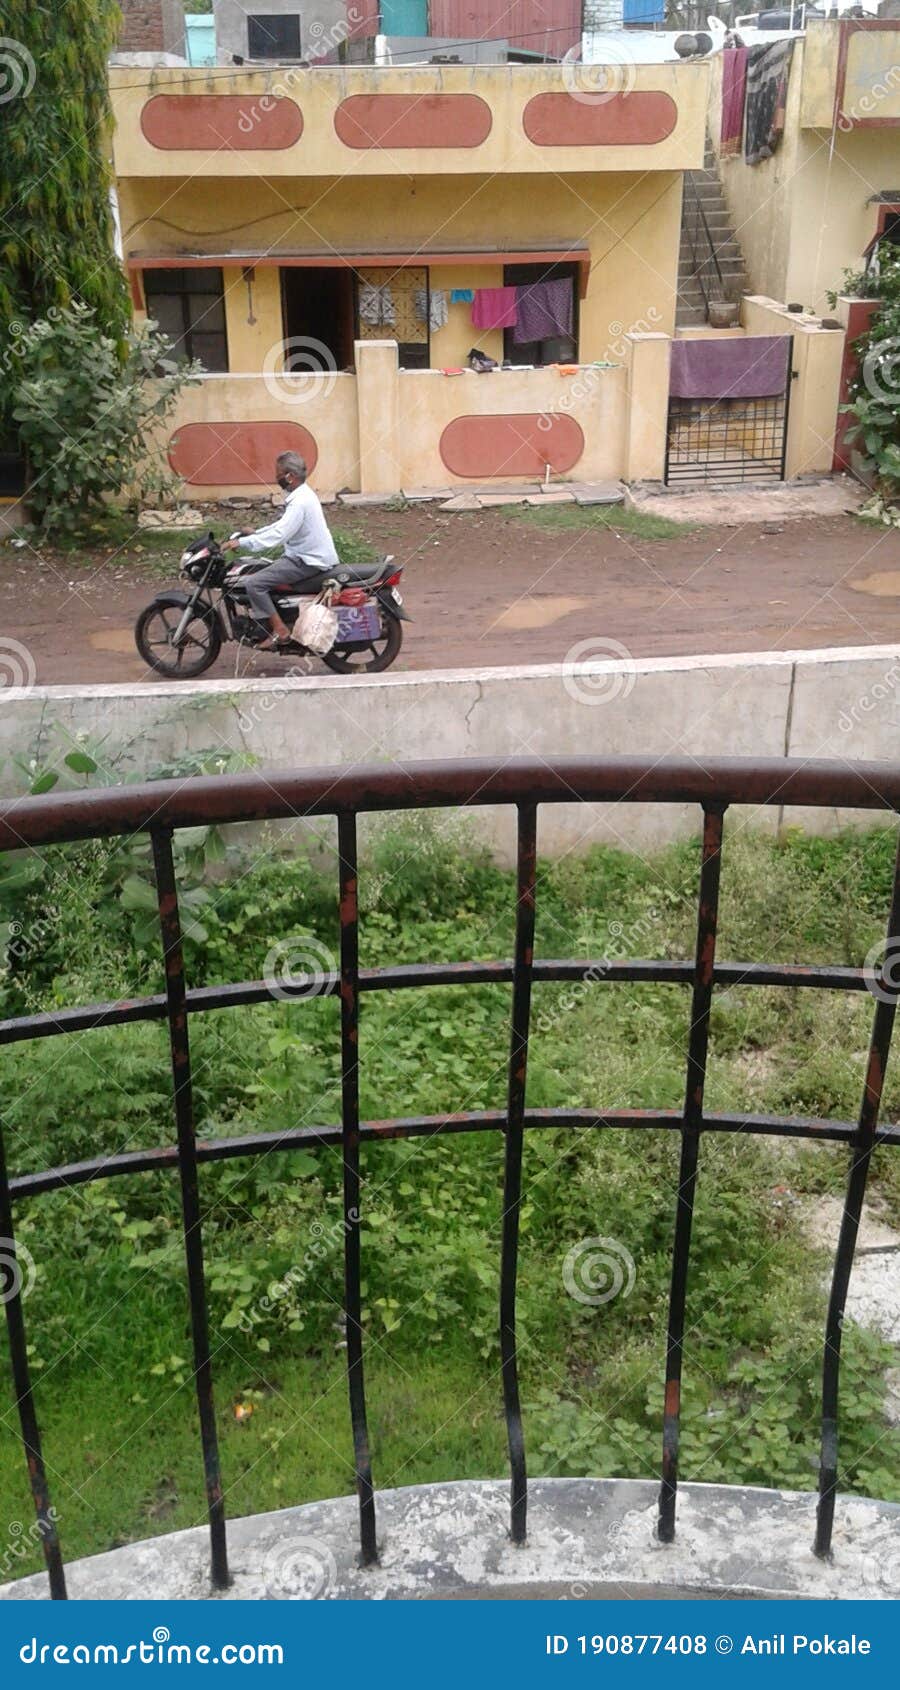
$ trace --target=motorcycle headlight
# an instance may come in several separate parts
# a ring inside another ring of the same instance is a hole
[[[188,548],[183,551],[180,558],[180,565],[184,570],[189,562],[190,562],[193,555],[191,550]]]

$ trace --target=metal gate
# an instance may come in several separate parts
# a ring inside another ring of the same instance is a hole
[[[673,342],[673,372],[676,347],[687,354],[687,365],[673,379],[668,411],[664,481],[670,485],[730,485],[785,479],[791,364],[792,337],[777,337],[737,337],[713,341]],[[757,393],[741,390],[755,385],[770,386],[778,380],[776,391]],[[702,397],[690,390],[700,380],[714,390]],[[755,352],[763,340],[775,343],[776,355],[771,357],[768,348]],[[703,357],[708,365],[718,362],[718,371],[701,367]],[[699,353],[692,372],[689,361],[695,348]],[[754,381],[754,359],[759,366],[759,380]]]

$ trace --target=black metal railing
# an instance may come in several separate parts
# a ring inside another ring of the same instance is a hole
[[[502,1380],[511,1473],[511,1536],[520,1543],[526,1534],[527,1481],[516,1350],[516,1289],[524,1132],[546,1128],[581,1130],[666,1129],[681,1133],[681,1154],[667,1330],[659,1536],[669,1542],[675,1534],[684,1327],[695,1193],[703,1134],[740,1132],[846,1143],[851,1164],[832,1278],[824,1344],[816,1554],[829,1556],[838,1474],[838,1396],[842,1322],[872,1152],[876,1144],[900,1146],[900,1128],[877,1129],[899,985],[887,964],[874,982],[863,970],[791,964],[719,963],[715,956],[724,814],[731,804],[899,810],[900,764],[836,764],[786,761],[583,758],[477,760],[203,778],[26,799],[0,805],[0,852],[101,837],[148,833],[153,852],[166,980],[166,994],[27,1016],[0,1023],[0,1044],[146,1020],[168,1021],[177,1143],[9,1177],[0,1132],[0,1232],[9,1242],[12,1284],[6,1307],[13,1379],[25,1456],[53,1598],[66,1596],[63,1562],[42,1454],[15,1256],[13,1201],[119,1175],[169,1167],[179,1173],[193,1350],[214,1586],[227,1586],[229,1575],[210,1357],[199,1191],[200,1168],[211,1161],[341,1144],[343,1155],[347,1364],[363,1564],[377,1558],[376,1514],[367,1425],[361,1308],[360,1146],[381,1140],[488,1131],[504,1135],[505,1153],[499,1304]],[[338,818],[340,971],[326,976],[322,990],[341,998],[342,1124],[198,1142],[194,1130],[189,1033],[191,1015],[272,999],[265,980],[187,988],[171,836],[179,826],[321,816]],[[697,804],[703,816],[695,961],[534,961],[537,806],[563,802]],[[516,936],[513,961],[442,963],[359,970],[356,818],[361,813],[475,805],[514,805],[518,820]],[[860,1114],[855,1121],[706,1113],[703,1102],[713,988],[735,984],[851,991],[875,987],[876,1004]],[[527,1110],[526,1089],[532,984],[542,981],[586,980],[680,983],[693,988],[683,1110]],[[359,1115],[359,1000],[364,992],[487,982],[512,984],[507,1110],[360,1123]],[[898,855],[885,952],[890,961],[900,943],[900,860]]]
[[[712,300],[725,302],[728,297],[717,248],[696,182],[690,172],[684,178],[684,192],[682,214],[682,225],[690,250],[692,267],[691,280],[696,279],[707,313]]]

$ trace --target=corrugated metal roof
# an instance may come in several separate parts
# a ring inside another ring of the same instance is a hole
[[[430,0],[429,15],[430,34],[462,40],[506,39],[513,48],[560,57],[581,39],[581,0],[506,0],[501,7],[493,0]]]

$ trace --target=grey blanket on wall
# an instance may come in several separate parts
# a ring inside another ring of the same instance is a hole
[[[771,157],[779,144],[784,128],[789,74],[793,48],[793,41],[777,41],[770,44],[752,46],[749,50],[747,69],[744,138],[744,156],[747,164],[756,165]]]

